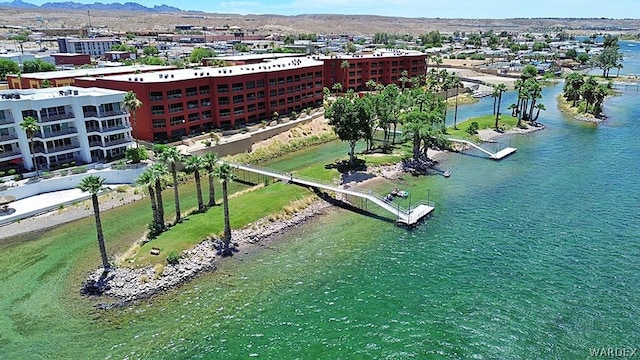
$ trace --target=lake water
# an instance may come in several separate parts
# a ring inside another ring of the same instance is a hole
[[[106,312],[93,310],[83,303],[71,304],[35,295],[9,303],[0,300],[4,313],[20,304],[22,317],[11,316],[16,325],[0,328],[0,347],[7,358],[30,358],[191,359],[198,358],[369,359],[446,358],[471,359],[587,359],[591,347],[640,347],[640,220],[640,160],[639,92],[629,90],[605,102],[607,121],[597,126],[567,119],[556,110],[555,99],[562,85],[545,88],[543,101],[549,109],[539,118],[548,128],[528,135],[503,137],[500,142],[518,148],[517,153],[497,163],[471,153],[446,155],[440,166],[453,170],[450,178],[435,176],[406,179],[413,195],[426,194],[437,203],[433,217],[411,231],[380,220],[337,209],[288,234],[283,239],[244,258],[231,259],[219,272],[205,275],[168,294],[131,307]],[[486,98],[477,104],[460,107],[460,118],[491,113],[492,99]],[[48,245],[41,239],[20,246],[32,251]],[[29,313],[36,306],[55,316]],[[5,291],[12,275],[1,273]],[[67,263],[51,272],[69,271]],[[509,104],[510,92],[502,104]]]

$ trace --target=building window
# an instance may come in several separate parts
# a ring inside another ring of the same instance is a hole
[[[243,90],[244,87],[242,83],[235,83],[233,84],[232,85],[232,91],[236,92],[240,91],[244,91]]]
[[[184,124],[185,122],[184,116],[179,116],[175,117],[171,117],[170,120],[170,126],[174,126]]]
[[[200,95],[205,95],[210,93],[210,90],[208,85],[204,86],[200,86],[199,91],[200,89]]]
[[[264,80],[257,80],[256,83],[256,87],[259,88],[263,88],[264,86]]]
[[[198,100],[187,101],[187,109],[194,109],[198,108]]]
[[[234,110],[234,115],[240,115],[244,114],[245,109],[243,108],[245,107],[235,107]]]
[[[220,109],[219,111],[219,115],[221,118],[225,117],[229,117],[231,113],[229,109]]]
[[[220,93],[224,93],[229,92],[229,85],[227,84],[221,84],[217,85],[217,92]]]
[[[152,120],[152,127],[155,128],[165,128],[166,126],[166,121],[163,119],[156,119]]]
[[[151,114],[154,115],[164,115],[165,111],[164,110],[164,106],[162,105],[158,106],[152,106],[151,109]]]
[[[244,95],[234,95],[233,98],[233,103],[235,104],[239,103],[244,102]]]
[[[169,113],[183,112],[183,107],[182,103],[178,103],[176,104],[170,104],[169,107]]]
[[[186,88],[186,96],[189,97],[197,96],[198,92],[196,87]]]
[[[246,84],[246,89],[251,89],[255,88],[255,82],[253,81],[247,81]]]
[[[172,99],[181,98],[182,96],[182,89],[173,89],[175,90],[171,90],[167,91],[167,97],[168,99]]]

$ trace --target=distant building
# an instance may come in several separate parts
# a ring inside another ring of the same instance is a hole
[[[63,53],[59,53],[57,54],[53,54],[51,55],[54,59],[56,66],[67,66],[69,65],[74,66],[91,65],[91,56],[87,54]]]
[[[34,117],[38,122],[39,130],[33,136],[33,151],[39,169],[51,169],[74,160],[77,164],[104,161],[124,156],[126,149],[133,144],[129,115],[121,105],[126,92],[94,88],[62,87],[58,88],[0,91],[0,158],[0,169],[14,168],[22,166],[26,169],[33,169],[33,159],[27,135],[20,127],[20,123],[28,116]]]
[[[76,79],[76,85],[86,87],[100,87],[135,92],[143,105],[137,112],[134,134],[140,139],[150,141],[165,141],[218,128],[232,128],[257,123],[270,118],[274,112],[283,115],[294,111],[301,113],[305,108],[321,106],[323,99],[323,63],[313,59],[305,58],[284,58],[257,64],[232,66],[219,68],[203,67],[196,69],[170,70],[150,73],[122,75]]]
[[[67,37],[63,38],[58,38],[59,53],[77,53],[88,54],[94,56],[102,56],[105,52],[110,51],[114,45],[120,45],[121,41],[113,38],[76,38]]]
[[[70,86],[75,85],[75,79],[79,77],[94,77],[141,72],[145,72],[170,69],[175,68],[170,66],[140,65],[134,66],[127,66],[107,67],[80,69],[57,71],[23,74],[20,76],[13,74],[7,75],[7,81],[10,89],[24,89],[43,88],[46,81],[50,87]]]
[[[103,54],[105,60],[110,61],[119,61],[127,59],[135,60],[137,57],[135,53],[133,53],[126,51],[108,51]]]

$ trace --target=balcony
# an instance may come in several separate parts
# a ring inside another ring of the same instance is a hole
[[[182,98],[182,94],[171,94],[166,97],[170,100],[173,99],[175,99]]]
[[[17,134],[10,134],[8,135],[4,135],[0,136],[0,143],[9,141],[13,140],[17,140],[18,138]]]
[[[34,134],[34,138],[47,139],[77,133],[77,129],[72,127],[71,128],[63,129],[64,130],[53,131],[47,132],[43,134],[40,132],[35,132]]]
[[[96,132],[103,133],[116,131],[125,130],[129,128],[128,126],[122,125],[114,125],[110,126],[105,126],[101,128],[95,126],[91,127],[87,127],[87,132]]]
[[[37,154],[41,154],[45,155],[48,154],[52,154],[62,152],[67,152],[70,150],[76,150],[80,148],[80,144],[68,144],[70,145],[66,145],[50,147],[45,151],[44,147],[42,146],[38,146],[34,147],[34,153]]]
[[[163,101],[163,96],[151,96],[150,95],[149,100],[152,102]]]
[[[98,116],[98,115],[97,111],[84,111],[83,114],[84,118],[87,118],[92,117],[97,118]]]
[[[107,111],[101,112],[98,116],[99,118],[103,118],[117,116],[126,115],[127,113],[126,111],[122,110],[115,110],[113,111]]]
[[[89,144],[90,147],[98,147],[105,148],[112,147],[120,145],[127,144],[133,141],[132,139],[128,138],[121,138],[123,139],[119,139],[108,141],[103,141],[105,142],[98,140],[90,141]]]
[[[0,152],[0,159],[4,159],[17,157],[21,157],[22,155],[21,151],[18,149],[14,149],[16,150],[8,151],[4,151]]]
[[[73,119],[74,118],[74,114],[70,112],[68,113],[60,114],[48,116],[41,116],[39,122],[42,123],[57,121],[69,119]]]
[[[178,107],[174,108],[169,108],[169,112],[170,114],[173,113],[183,112],[184,111],[183,107]]]
[[[11,117],[7,117],[5,118],[0,118],[0,126],[3,125],[15,124],[12,118]]]

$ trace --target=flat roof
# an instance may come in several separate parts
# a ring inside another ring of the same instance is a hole
[[[419,51],[411,50],[398,50],[394,51],[388,50],[377,50],[372,53],[360,54],[346,54],[324,55],[319,56],[319,59],[323,60],[332,59],[360,59],[381,58],[379,57],[387,58],[403,56],[413,56],[428,55]]]
[[[224,77],[251,74],[270,72],[295,68],[300,68],[322,66],[323,62],[310,58],[305,57],[303,58],[284,58],[262,63],[249,65],[239,65],[223,67],[201,67],[189,69],[178,69],[174,70],[150,72],[139,74],[128,74],[108,76],[101,79],[117,81],[132,82],[165,83],[192,79],[200,77]]]
[[[284,53],[271,53],[267,54],[253,54],[233,55],[219,56],[205,59],[216,59],[230,61],[257,60],[274,59],[288,57],[306,57],[306,54]]]
[[[25,74],[21,75],[23,79],[32,79],[41,80],[62,78],[93,77],[102,75],[104,76],[122,73],[133,73],[137,71],[153,71],[171,69],[175,68],[171,66],[151,65],[134,65],[132,66],[120,66],[112,67],[92,68],[45,72]]]
[[[93,97],[97,96],[114,95],[124,94],[127,92],[121,91],[94,87],[84,88],[73,86],[66,86],[62,87],[45,88],[35,89],[9,90],[0,90],[0,103],[7,101],[38,100],[50,99],[53,98],[61,98],[73,96],[89,96]]]

